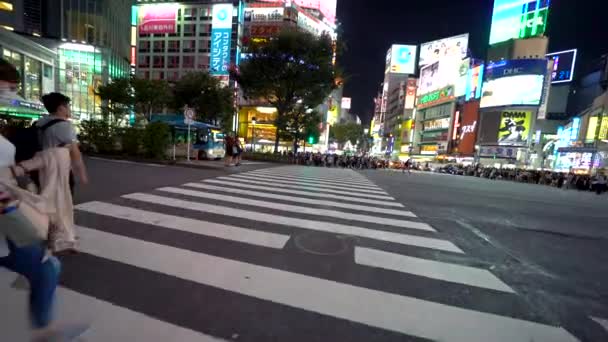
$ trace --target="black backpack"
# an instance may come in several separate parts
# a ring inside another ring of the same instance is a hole
[[[36,153],[42,151],[42,145],[40,139],[45,130],[65,120],[61,119],[54,119],[39,128],[35,122],[31,127],[23,128],[16,128],[8,138],[16,148],[15,161],[18,163],[33,158]]]

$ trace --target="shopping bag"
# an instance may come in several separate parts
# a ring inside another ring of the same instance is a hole
[[[15,208],[0,215],[0,232],[8,237],[18,247],[22,247],[27,246],[47,240],[49,225],[49,218],[47,214],[40,211],[34,206],[24,201],[20,201]]]

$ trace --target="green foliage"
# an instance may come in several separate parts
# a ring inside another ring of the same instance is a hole
[[[147,157],[158,159],[164,159],[166,156],[166,152],[171,143],[171,131],[169,126],[163,123],[152,123],[147,125],[144,131],[142,143]]]
[[[87,150],[94,152],[105,154],[111,154],[115,153],[116,130],[115,126],[111,125],[109,121],[95,120],[81,122],[81,129],[80,134],[83,147]]]
[[[196,119],[203,122],[217,124],[221,123],[224,124],[231,118],[234,111],[234,97],[233,92],[230,88],[222,86],[217,78],[211,76],[206,72],[196,72],[187,74],[183,77],[175,84],[174,91],[174,106],[176,110],[182,110],[185,105],[194,108],[196,115]]]
[[[334,139],[340,144],[344,144],[349,141],[354,145],[361,139],[363,139],[364,130],[361,125],[353,122],[354,123],[335,124],[331,127],[330,132],[330,136]]]
[[[143,137],[144,133],[144,130],[138,128],[130,127],[122,130],[122,149],[123,153],[132,156],[138,156],[141,150]]]
[[[128,113],[133,103],[133,94],[129,79],[124,78],[115,80],[111,83],[99,87],[96,94],[105,102],[102,106],[102,114],[105,121],[109,121],[111,125],[120,125],[123,121]]]
[[[168,105],[172,100],[173,96],[171,88],[167,82],[163,80],[152,80],[133,78],[131,80],[131,84],[134,94],[133,102],[135,106],[136,111],[149,120],[152,113],[162,111],[164,107]]]
[[[308,108],[314,108],[325,100],[335,86],[336,72],[332,63],[333,49],[333,43],[330,37],[326,35],[318,37],[309,33],[298,31],[284,31],[267,44],[253,47],[249,58],[242,62],[238,70],[232,71],[233,76],[238,81],[246,98],[265,101],[277,109],[277,118],[275,123],[277,127],[277,139],[275,143],[275,152],[278,151],[279,140],[281,133],[289,127],[289,122],[294,120],[285,117],[298,111],[298,103],[306,103]]]

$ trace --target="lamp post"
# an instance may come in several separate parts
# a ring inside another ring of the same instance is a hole
[[[257,121],[255,117],[253,117],[252,120],[252,152],[255,152],[255,126]]]

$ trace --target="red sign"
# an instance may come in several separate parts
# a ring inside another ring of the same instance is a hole
[[[154,5],[144,5],[139,8],[138,20],[139,26],[139,34],[155,34],[174,33],[176,32],[177,10],[180,5],[172,4],[156,4]]]
[[[133,45],[130,49],[130,61],[132,66],[135,66],[136,64],[136,49]]]
[[[277,25],[256,25],[250,27],[250,36],[253,37],[269,37],[278,35],[281,29],[281,27]]]
[[[458,150],[461,155],[473,155],[475,152],[475,145],[479,123],[479,100],[466,102],[463,106],[463,109],[461,113],[461,119],[459,131],[459,139]]]

